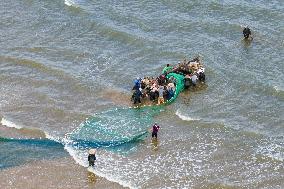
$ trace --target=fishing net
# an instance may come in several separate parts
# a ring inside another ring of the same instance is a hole
[[[153,117],[159,113],[162,110],[163,106],[146,106],[138,108],[126,108],[114,109],[99,113],[90,118],[80,125],[80,127],[75,130],[71,133],[67,135],[67,140],[72,141],[72,145],[82,148],[91,147],[107,147],[116,146],[120,145],[124,143],[136,141],[144,138],[148,132],[148,130],[153,123]],[[176,88],[174,96],[169,100],[166,104],[173,102],[177,97],[180,92],[184,89],[184,83],[183,85],[184,76],[179,74],[173,73],[166,74],[169,79],[172,75],[176,80]]]
[[[169,66],[170,67],[165,67],[162,71],[163,75],[164,74],[168,72],[172,71],[173,67]]]
[[[171,99],[166,102],[169,103],[170,103],[174,101],[178,96],[180,92],[184,90],[184,76],[180,74],[172,73],[167,74],[167,79],[171,78],[169,77],[174,77],[176,80],[175,92],[174,95]]]
[[[157,113],[161,111],[162,107],[156,106],[148,107],[118,109],[114,109],[99,113],[90,118],[83,123],[82,123],[80,127],[68,135],[67,138],[73,142],[73,145],[80,147],[107,147],[116,146],[125,143],[139,140],[145,137],[147,133],[149,128],[153,123],[153,118]]]

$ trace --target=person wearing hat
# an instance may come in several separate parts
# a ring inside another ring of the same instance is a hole
[[[160,128],[160,127],[156,122],[152,127],[152,138],[156,137],[155,138],[157,139],[157,134]]]
[[[96,150],[94,149],[90,149],[89,152],[88,158],[89,166],[94,166],[94,163],[96,159],[95,152],[96,154]]]

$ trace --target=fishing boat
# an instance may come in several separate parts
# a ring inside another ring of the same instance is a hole
[[[131,99],[134,105],[155,105],[168,104],[174,101],[180,93],[185,89],[189,90],[199,84],[205,82],[205,69],[199,57],[197,57],[189,61],[185,59],[179,63],[173,66],[169,64],[163,69],[161,74],[157,77],[136,78],[134,82],[134,86],[132,89],[133,93],[132,94]]]

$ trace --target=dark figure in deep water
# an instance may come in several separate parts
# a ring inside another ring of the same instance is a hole
[[[95,150],[93,149],[91,150],[90,151],[88,157],[89,166],[94,166],[94,162],[96,161]]]
[[[153,137],[157,138],[157,134],[160,128],[159,124],[158,126],[157,123],[155,123],[152,128],[152,138],[155,138]]]
[[[249,39],[250,36],[252,40],[251,34],[251,30],[246,26],[243,31],[243,34],[245,39]]]

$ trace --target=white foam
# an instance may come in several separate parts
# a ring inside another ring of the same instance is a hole
[[[71,141],[69,141],[66,139],[63,140],[66,145],[65,144],[64,148],[79,165],[84,166],[82,167],[88,167],[88,170],[88,171],[92,172],[97,175],[97,176],[102,177],[112,182],[118,183],[124,187],[133,188],[133,189],[136,187],[132,186],[131,185],[131,184],[118,179],[108,174],[104,174],[104,173],[96,169],[89,167],[88,166],[87,159],[87,157],[88,153],[81,150],[76,150],[74,147],[70,146]]]
[[[131,189],[135,189],[137,188],[133,186],[132,187],[130,183],[119,180],[114,177],[112,177],[101,172],[96,170],[93,168],[89,167],[88,170],[88,171],[92,172],[97,175],[101,177],[105,178],[110,181],[113,182],[117,183],[124,187],[126,187]]]
[[[82,153],[80,157],[80,153],[78,152],[70,146],[69,145],[65,145],[64,148],[71,156],[76,162],[78,164],[84,167],[88,167],[88,164],[86,163],[86,159],[83,158],[83,155]],[[87,152],[86,154],[83,154],[86,156],[87,156]]]
[[[201,120],[198,118],[190,117],[182,114],[178,109],[175,114],[181,119],[185,121],[190,121]]]
[[[65,3],[64,1],[65,5],[69,6],[78,7],[74,1],[72,0],[65,0]]]
[[[87,151],[77,150],[69,144],[73,144],[71,143],[73,142],[65,138],[61,139],[58,137],[53,136],[46,132],[44,132],[45,136],[49,139],[63,144],[64,146],[64,148],[78,164],[84,167],[88,167],[87,159],[87,155],[88,155]],[[112,182],[118,183],[119,184],[123,186],[123,187],[134,188],[130,183],[122,181],[108,174],[104,174],[104,173],[98,170],[92,169],[94,168],[89,168],[88,170],[94,173],[99,176],[104,178]],[[2,118],[1,123],[4,126],[12,128],[20,129],[24,128],[24,127],[14,123],[4,118]],[[1,164],[0,166],[1,168]]]
[[[274,86],[273,88],[278,92],[284,91],[284,89],[278,86]]]
[[[21,129],[25,128],[23,129],[37,130],[44,133],[45,137],[45,138],[55,141],[59,143],[62,143],[61,139],[58,137],[54,137],[52,136],[48,133],[39,129],[35,128],[31,128],[22,126],[15,123],[4,118],[2,118],[1,123],[4,126],[11,128]]]
[[[284,148],[281,146],[277,144],[268,144],[270,145],[259,147],[257,150],[257,152],[265,156],[275,160],[282,161],[283,163],[284,159]]]
[[[52,140],[59,143],[62,143],[62,139],[61,139],[58,137],[52,136],[48,133],[44,131],[45,137],[50,140]]]
[[[2,125],[7,127],[19,129],[22,129],[23,127],[17,124],[13,123],[13,122],[8,120],[4,118],[2,118],[1,123]]]

